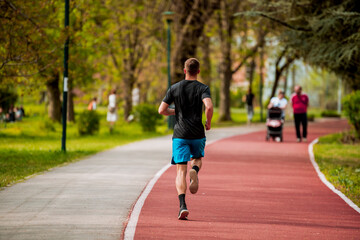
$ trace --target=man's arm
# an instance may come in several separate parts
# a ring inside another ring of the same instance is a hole
[[[210,130],[211,128],[211,122],[213,114],[213,106],[211,98],[205,98],[202,100],[205,106],[206,123],[205,125],[206,129],[206,130]]]
[[[160,105],[158,110],[159,114],[166,116],[175,115],[175,109],[173,109],[169,108],[169,104],[168,104],[164,102],[162,102],[161,105]]]

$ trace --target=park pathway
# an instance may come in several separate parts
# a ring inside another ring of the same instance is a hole
[[[311,124],[309,128],[309,143],[296,143],[293,126],[285,128],[284,143],[265,142],[265,131],[256,132],[224,139],[206,147],[206,155],[204,161],[203,168],[200,172],[200,188],[196,195],[187,194],[187,204],[190,212],[188,221],[177,221],[178,207],[178,200],[174,185],[175,167],[171,167],[161,176],[148,196],[140,213],[135,233],[135,239],[278,239],[360,239],[360,214],[348,205],[321,182],[309,159],[308,144],[317,137],[326,134],[340,131],[348,127],[345,120]]]
[[[119,240],[123,229],[123,225],[127,218],[132,206],[150,179],[165,165],[169,163],[171,154],[171,135],[158,138],[137,142],[122,146],[92,156],[84,160],[54,169],[41,175],[36,176],[0,191],[0,240],[90,240],[94,239],[105,240]],[[251,127],[240,127],[216,129],[208,133],[208,142],[235,135],[247,133],[263,129],[263,125],[256,125]]]

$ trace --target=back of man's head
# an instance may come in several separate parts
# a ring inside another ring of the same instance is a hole
[[[187,73],[192,76],[196,76],[199,72],[200,65],[199,61],[195,58],[189,58],[189,59],[185,61],[184,67],[185,67]]]

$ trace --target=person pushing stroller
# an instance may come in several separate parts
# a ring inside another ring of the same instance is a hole
[[[285,119],[285,110],[287,105],[287,101],[285,97],[284,91],[283,90],[279,90],[278,95],[279,96],[271,98],[270,102],[268,106],[268,109],[275,108],[280,108],[282,111],[282,116],[281,116],[284,121]]]
[[[266,140],[269,140],[271,136],[275,141],[279,142],[283,140],[283,135],[282,133],[283,125],[285,118],[285,110],[287,105],[287,101],[284,95],[284,91],[280,90],[279,89],[278,96],[278,97],[272,97],[268,106],[267,123],[266,122],[267,128],[267,133]]]

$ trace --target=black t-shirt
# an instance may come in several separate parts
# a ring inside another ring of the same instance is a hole
[[[246,101],[247,105],[252,106],[253,104],[253,102],[254,94],[250,93],[251,94],[247,94],[246,97]]]
[[[171,86],[162,102],[169,104],[169,105],[174,102],[175,106],[175,114],[176,122],[175,122],[173,138],[192,139],[197,139],[204,138],[205,134],[204,127],[202,123],[202,116],[203,104],[202,100],[205,98],[211,98],[210,91],[209,87],[195,80],[183,80]]]

